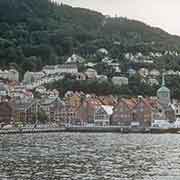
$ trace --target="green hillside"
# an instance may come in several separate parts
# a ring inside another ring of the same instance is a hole
[[[83,56],[89,56],[95,53],[97,49],[102,47],[107,48],[110,52],[114,52],[114,48],[120,53],[115,54],[119,59],[122,53],[129,52],[141,52],[146,53],[151,51],[154,52],[162,52],[166,50],[174,50],[179,51],[180,43],[180,37],[171,35],[160,29],[151,27],[141,22],[124,18],[114,18],[106,17],[100,13],[82,8],[75,8],[65,5],[60,5],[53,3],[48,0],[0,0],[0,64],[2,68],[7,68],[10,62],[16,63],[21,71],[32,70],[39,70],[45,64],[52,64],[61,63],[74,51]],[[115,47],[115,42],[119,43],[119,47]]]

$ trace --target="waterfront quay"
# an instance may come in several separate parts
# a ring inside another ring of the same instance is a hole
[[[70,126],[66,127],[55,127],[37,128],[16,128],[2,129],[0,130],[0,134],[27,134],[46,133],[60,133],[64,132],[85,133],[160,133],[178,133],[179,135],[180,129],[180,128],[169,128],[165,129],[159,128],[139,128],[131,127],[113,126],[104,126],[106,127],[98,126],[91,127],[75,126]]]

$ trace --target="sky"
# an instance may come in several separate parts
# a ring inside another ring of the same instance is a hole
[[[99,11],[103,13],[104,15],[108,15],[115,16],[115,15],[129,18],[130,19],[134,19],[142,21],[152,26],[158,27],[172,34],[180,35],[180,15],[179,11],[180,7],[180,0],[57,0],[57,1],[70,5],[74,7],[81,7]]]

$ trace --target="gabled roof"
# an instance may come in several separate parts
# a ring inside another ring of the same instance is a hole
[[[103,105],[101,106],[108,115],[112,115],[113,113],[113,106]]]

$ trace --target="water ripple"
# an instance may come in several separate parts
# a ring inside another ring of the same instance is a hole
[[[0,136],[0,179],[5,180],[20,180],[32,180],[30,179],[44,180],[122,180],[180,180],[180,164],[179,160],[180,156],[180,135],[170,135],[130,134],[113,134],[109,133],[105,134],[65,133],[60,133],[58,134],[45,134],[23,135],[18,135]]]

